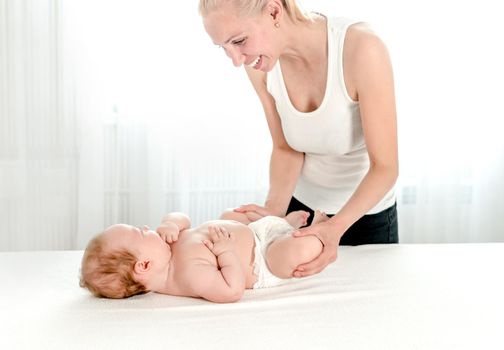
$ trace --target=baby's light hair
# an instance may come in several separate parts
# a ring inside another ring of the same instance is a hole
[[[204,17],[214,10],[219,8],[223,5],[230,4],[234,6],[238,10],[238,14],[246,16],[255,14],[263,10],[270,0],[200,0],[199,5],[199,13]],[[303,11],[296,0],[281,0],[282,4],[290,18],[295,21],[304,22],[308,22],[312,21],[312,17]]]
[[[87,289],[94,295],[98,297],[112,298],[116,299],[121,298],[126,298],[138,294],[147,292],[146,286],[134,279],[133,270],[137,259],[132,253],[124,249],[119,250],[107,248],[102,234],[96,236],[89,242],[84,254],[81,265],[81,269],[80,286]]]

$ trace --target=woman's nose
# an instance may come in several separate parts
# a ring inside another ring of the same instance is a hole
[[[240,67],[245,61],[246,56],[242,54],[240,50],[232,47],[230,47],[225,49],[227,56],[231,58],[235,67]]]

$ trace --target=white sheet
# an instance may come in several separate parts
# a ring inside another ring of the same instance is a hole
[[[0,349],[232,349],[413,349],[504,349],[504,339],[500,334],[504,329],[504,243],[489,244],[375,245],[356,247],[341,247],[338,261],[317,276],[294,281],[290,284],[269,289],[249,290],[240,302],[233,304],[213,304],[202,300],[149,294],[125,300],[109,300],[93,298],[78,286],[78,272],[82,251],[63,251],[0,253]]]

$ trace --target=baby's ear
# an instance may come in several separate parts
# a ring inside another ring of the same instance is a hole
[[[151,266],[151,262],[147,260],[143,260],[145,261],[137,261],[134,266],[134,272],[138,274],[142,274],[148,272]]]

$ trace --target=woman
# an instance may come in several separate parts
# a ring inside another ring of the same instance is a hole
[[[295,0],[200,0],[200,10],[206,31],[216,45],[221,46],[237,67],[243,64],[263,106],[273,143],[270,167],[270,189],[264,206],[251,204],[235,209],[236,215],[224,215],[225,218],[255,219],[267,215],[283,216],[295,210],[305,210],[312,213],[316,208],[332,216],[330,220],[301,229],[295,236],[316,235],[325,246],[320,256],[308,264],[300,265],[294,273],[296,277],[308,276],[319,272],[336,259],[338,244],[353,245],[375,243],[398,243],[398,234],[394,187],[398,174],[398,159],[395,102],[392,69],[386,48],[382,42],[365,24],[339,18],[329,18],[319,14],[303,14]]]

